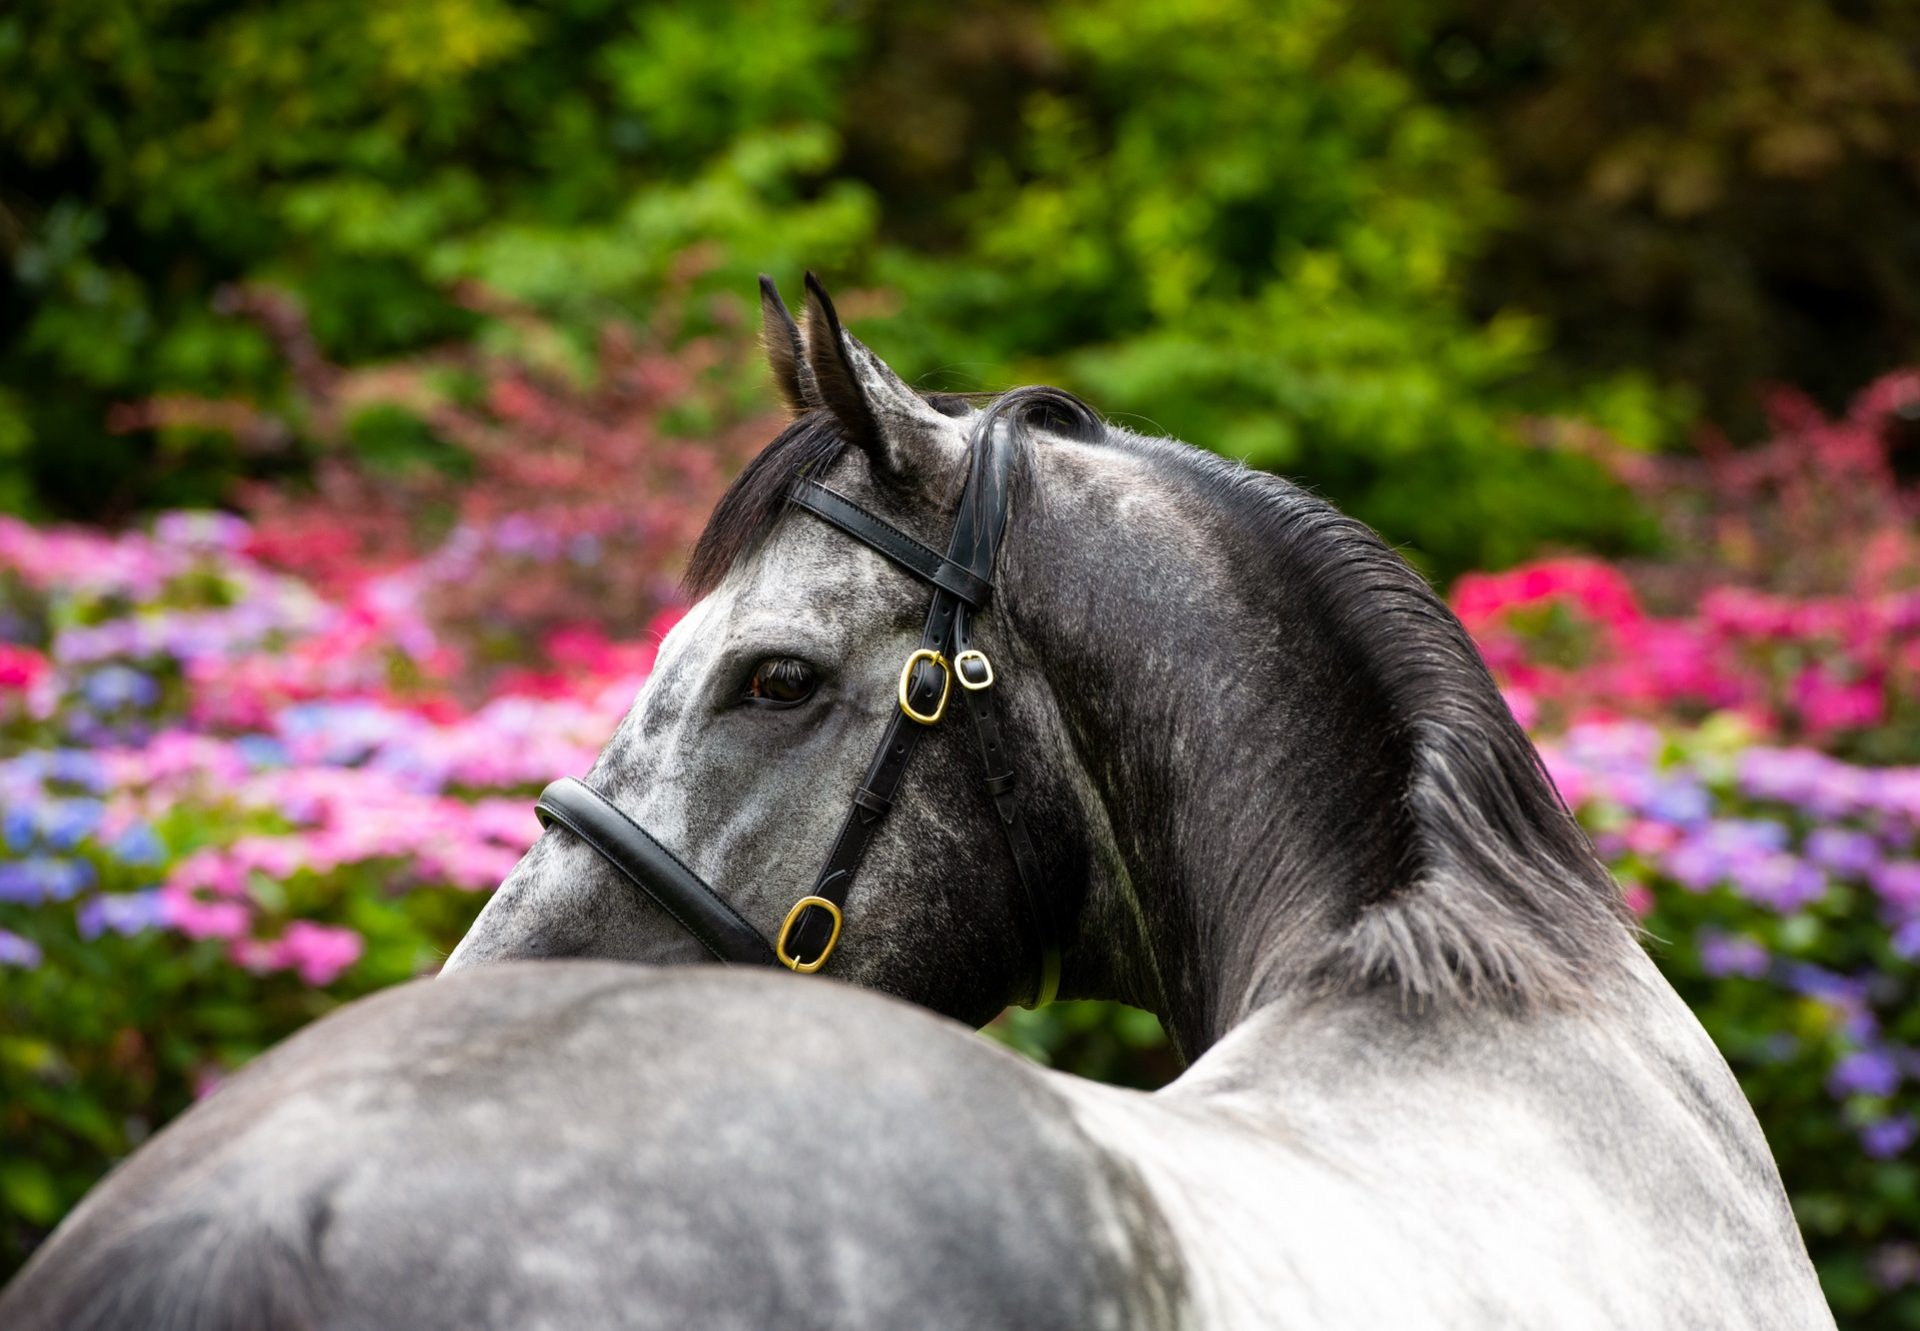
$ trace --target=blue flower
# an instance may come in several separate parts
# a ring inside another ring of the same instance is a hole
[[[164,863],[168,855],[168,848],[152,827],[145,823],[135,823],[126,828],[113,842],[111,851],[115,858],[127,865],[148,866]]]
[[[141,708],[152,706],[160,697],[160,686],[151,676],[120,663],[111,663],[93,672],[83,682],[83,691],[88,703],[103,712],[112,712],[124,707]]]
[[[77,926],[82,937],[91,941],[108,930],[123,935],[132,935],[166,923],[166,906],[160,889],[147,889],[133,893],[100,895],[84,903],[77,913]]]
[[[259,734],[248,734],[235,739],[233,746],[254,771],[287,767],[290,761],[290,756],[285,745],[279,740],[271,736]]]
[[[63,859],[41,855],[0,863],[0,900],[37,904],[48,900],[61,901],[68,900],[93,883],[95,876],[92,865],[84,860]]]
[[[1706,789],[1693,781],[1669,777],[1660,781],[1647,793],[1641,809],[1648,816],[1670,824],[1685,826],[1705,822],[1712,810],[1712,801]]]
[[[42,807],[38,821],[41,837],[49,848],[56,850],[70,850],[95,832],[104,818],[104,806],[100,800],[91,797],[50,801]]]
[[[16,803],[8,806],[0,816],[0,829],[9,848],[16,851],[23,851],[30,847],[37,839],[39,823],[36,810],[27,804]]]
[[[104,766],[94,754],[84,749],[63,748],[52,751],[46,758],[45,777],[52,782],[77,786],[97,794],[107,789],[108,781]]]

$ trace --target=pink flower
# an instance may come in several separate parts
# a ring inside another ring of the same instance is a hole
[[[234,901],[205,901],[191,891],[170,883],[162,889],[164,914],[169,925],[190,938],[237,938],[247,934],[251,914],[245,905]]]
[[[0,691],[26,691],[46,675],[49,668],[46,658],[32,649],[0,642]]]
[[[280,966],[293,968],[305,982],[316,987],[330,984],[360,959],[364,952],[364,939],[352,929],[297,920],[290,923],[277,944],[277,961]]]
[[[1863,729],[1877,724],[1884,716],[1884,696],[1880,684],[1873,680],[1844,681],[1836,678],[1833,671],[1824,665],[1815,665],[1801,672],[1793,682],[1792,699],[1808,729],[1817,733],[1846,729]]]

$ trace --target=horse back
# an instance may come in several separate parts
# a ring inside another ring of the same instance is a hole
[[[57,1230],[0,1301],[0,1324],[23,1331],[51,1328],[665,1327],[1140,1326],[1172,1324],[1181,1302],[1181,1275],[1151,1199],[1129,1168],[1087,1138],[1041,1073],[954,1024],[883,998],[831,984],[716,970],[548,962],[495,967],[385,992],[316,1024],[250,1066],[125,1163]]]

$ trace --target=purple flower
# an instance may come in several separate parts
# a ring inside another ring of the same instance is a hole
[[[1835,1009],[1841,1031],[1852,1040],[1870,1041],[1877,1034],[1878,1024],[1868,1003],[1868,983],[1864,980],[1842,975],[1809,963],[1795,963],[1787,969],[1785,980],[1788,988]]]
[[[1819,899],[1824,894],[1827,885],[1824,875],[1816,868],[1789,854],[1775,854],[1733,864],[1732,871],[1738,889],[1747,898],[1785,913],[1792,913]]]
[[[10,965],[22,968],[38,967],[42,959],[41,949],[29,940],[0,928],[0,965]]]
[[[1705,788],[1690,779],[1668,778],[1656,782],[1640,806],[1643,813],[1652,818],[1672,824],[1685,826],[1704,822],[1711,812],[1712,802]]]
[[[1838,1061],[1828,1079],[1829,1091],[1838,1098],[1851,1095],[1890,1096],[1898,1088],[1901,1078],[1899,1062],[1892,1052],[1884,1048],[1871,1048],[1850,1053]]]
[[[1895,928],[1891,938],[1891,947],[1895,954],[1903,960],[1912,961],[1920,960],[1920,916],[1905,920]]]
[[[1882,898],[1893,905],[1910,909],[1920,908],[1920,860],[1886,861],[1878,866],[1871,875],[1873,886]]]
[[[1887,1159],[1905,1153],[1920,1135],[1920,1126],[1911,1115],[1901,1114],[1866,1125],[1860,1132],[1860,1138],[1867,1154],[1878,1159]]]
[[[1711,976],[1718,978],[1734,975],[1756,977],[1764,975],[1768,968],[1769,954],[1761,944],[1751,938],[1731,935],[1704,929],[1699,937],[1699,951],[1703,969]]]
[[[1808,859],[1834,873],[1861,878],[1880,864],[1880,853],[1875,839],[1868,833],[1852,829],[1833,827],[1820,827],[1809,833],[1805,843],[1805,853]]]
[[[1695,891],[1704,891],[1723,880],[1756,878],[1763,883],[1761,891],[1773,890],[1773,882],[1768,873],[1784,873],[1779,869],[1768,870],[1765,863],[1778,857],[1790,841],[1790,832],[1784,824],[1762,819],[1719,819],[1695,830],[1667,853],[1663,861],[1666,872],[1683,886]],[[1805,882],[1794,885],[1805,891]]]
[[[123,935],[133,935],[148,929],[162,927],[167,921],[166,906],[160,889],[148,889],[132,893],[99,895],[84,903],[77,913],[78,930],[83,938],[93,940],[108,930]]]

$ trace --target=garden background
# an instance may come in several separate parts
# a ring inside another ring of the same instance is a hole
[[[629,701],[676,606],[677,567],[726,478],[776,427],[753,343],[753,274],[821,270],[861,335],[924,387],[1060,382],[1115,418],[1295,476],[1372,523],[1449,592],[1650,932],[1650,948],[1730,1057],[1762,1119],[1842,1325],[1920,1328],[1920,548],[1920,8],[1905,1],[1177,0],[1007,4],[449,0],[15,0],[0,16],[0,678],[0,1278],[111,1163],[248,1056],[341,1001],[431,970],[536,832],[530,799],[550,776],[581,771]],[[1063,1067],[1148,1086],[1175,1071],[1150,1017],[1065,1004],[1005,1021],[1000,1034]]]

